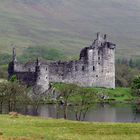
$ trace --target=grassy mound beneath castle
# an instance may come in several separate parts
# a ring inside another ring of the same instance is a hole
[[[135,96],[133,96],[131,88],[118,87],[114,89],[100,88],[85,88],[92,93],[98,95],[96,96],[102,99],[100,100],[96,100],[99,102],[121,102],[125,103],[124,102],[126,103],[135,101],[135,99],[139,98]],[[65,86],[65,84],[61,83],[55,83],[54,86],[55,87],[59,89],[61,87]]]
[[[61,119],[60,120],[50,119],[45,119],[36,117],[22,116],[17,117],[12,117],[5,115],[1,115],[0,118],[0,140],[52,140],[102,140],[126,140],[124,139],[131,140],[139,140],[140,138],[140,124],[126,123],[97,123],[79,122],[69,121]]]
[[[121,102],[130,102],[134,101],[137,97],[134,97],[132,94],[131,88],[129,88],[117,87],[116,89],[112,89],[98,88],[91,88],[91,90],[92,90],[96,93],[98,94],[96,95],[102,95],[102,94],[108,97],[108,99],[106,101],[112,102],[110,101]]]

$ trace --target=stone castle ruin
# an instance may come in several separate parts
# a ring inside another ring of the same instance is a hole
[[[111,88],[115,88],[115,47],[116,45],[108,41],[106,35],[102,36],[98,33],[97,32],[97,37],[94,41],[93,43],[90,47],[86,47],[81,50],[80,56],[79,60],[77,60],[66,62],[59,61],[51,62],[40,62],[37,58],[36,62],[34,62],[23,64],[19,63],[16,58],[16,52],[14,48],[13,51],[13,60],[9,64],[8,73],[9,71],[9,77],[13,76],[11,75],[16,75],[18,80],[24,84],[28,85],[29,86],[34,86],[41,87],[42,91],[43,92],[47,91],[50,87],[50,83],[58,82],[65,83],[71,83],[76,84],[83,87],[100,87]]]

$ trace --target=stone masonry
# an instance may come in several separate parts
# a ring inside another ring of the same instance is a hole
[[[23,64],[19,63],[16,58],[16,52],[14,48],[13,51],[13,58],[12,62],[9,63],[8,74],[9,72],[9,79],[12,75],[16,75],[19,81],[29,86],[41,87],[42,91],[43,92],[47,91],[50,87],[50,83],[56,82],[67,83],[71,83],[76,84],[83,87],[98,87],[111,88],[115,88],[115,47],[116,45],[108,41],[106,35],[101,36],[100,33],[97,33],[97,38],[96,38],[91,46],[83,48],[81,51],[79,60],[66,62],[59,61],[51,62],[40,62],[37,58],[36,62],[34,62]]]

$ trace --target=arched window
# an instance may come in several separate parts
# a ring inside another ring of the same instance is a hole
[[[47,68],[46,66],[46,70],[47,72]]]

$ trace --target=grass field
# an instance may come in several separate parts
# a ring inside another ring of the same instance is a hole
[[[17,118],[12,118],[9,116],[5,115],[1,115],[0,118],[0,139],[3,140],[55,140],[139,140],[140,138],[140,124],[122,123],[96,123],[78,122],[62,120],[49,119],[45,119],[34,117],[24,116],[20,116]]]

